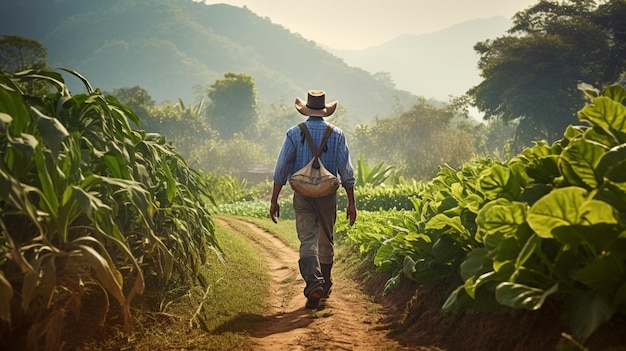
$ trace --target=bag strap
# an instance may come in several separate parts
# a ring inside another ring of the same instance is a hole
[[[312,138],[309,131],[304,122],[302,122],[298,125],[304,134],[307,140],[313,156],[319,158],[332,132],[333,126],[332,124],[328,124],[323,138],[319,148],[315,148]]]

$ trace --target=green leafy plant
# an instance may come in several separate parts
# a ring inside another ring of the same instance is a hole
[[[602,92],[582,86],[590,101],[577,115],[587,126],[568,126],[563,138],[551,145],[539,142],[506,162],[500,162],[490,159],[476,159],[459,170],[444,168],[411,198],[415,209],[407,216],[389,218],[387,228],[379,225],[383,220],[367,223],[360,234],[355,228],[347,228],[348,237],[360,245],[362,251],[376,250],[374,261],[380,269],[392,271],[392,278],[386,283],[385,292],[393,289],[404,276],[426,284],[443,280],[458,287],[449,294],[443,308],[447,310],[463,309],[497,311],[512,309],[537,310],[549,301],[557,301],[562,309],[562,319],[570,328],[576,342],[584,343],[599,327],[616,316],[626,314],[626,231],[624,225],[626,217],[626,137],[626,90],[619,86],[606,87]]]
[[[71,96],[60,74],[47,71],[26,71],[14,75],[0,74],[0,242],[0,316],[6,323],[29,324],[28,343],[34,348],[44,335],[47,348],[60,344],[64,322],[68,314],[77,315],[83,296],[92,290],[102,293],[104,310],[99,322],[104,324],[111,296],[119,303],[126,328],[131,322],[130,305],[134,296],[144,291],[146,275],[156,275],[164,283],[170,280],[176,270],[176,280],[196,276],[209,248],[219,253],[212,221],[199,198],[212,199],[203,176],[187,166],[183,158],[160,136],[131,129],[129,121],[139,122],[135,114],[112,97],[106,97],[93,90],[88,82],[76,72],[67,71],[83,80],[88,93]],[[22,93],[15,82],[36,80],[56,87],[57,92],[40,96],[29,96]]]
[[[383,169],[384,161],[380,162],[373,167],[370,167],[366,161],[363,155],[361,154],[358,159],[357,164],[358,168],[356,174],[356,185],[361,186],[379,186],[383,184],[389,178],[393,175],[395,168],[394,166],[388,166]]]

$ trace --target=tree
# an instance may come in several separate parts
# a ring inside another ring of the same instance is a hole
[[[149,110],[155,107],[155,102],[150,95],[147,90],[138,86],[132,87],[125,87],[114,89],[110,94],[117,98],[121,102],[133,110],[140,118],[140,124],[144,124],[149,117]]]
[[[479,67],[483,81],[468,91],[474,105],[485,114],[485,119],[519,120],[515,143],[516,150],[535,140],[553,141],[560,138],[567,125],[576,123],[575,112],[585,103],[577,85],[581,82],[602,86],[616,82],[626,67],[626,34],[624,20],[626,16],[626,2],[622,0],[611,0],[599,7],[594,0],[571,0],[567,1],[541,0],[536,5],[515,15],[513,27],[508,31],[509,35],[478,43],[474,47],[480,56]]]
[[[4,35],[0,41],[0,71],[15,73],[30,69],[44,69],[47,65],[47,50],[40,42],[22,37],[11,35]]]
[[[472,157],[475,151],[473,144],[473,136],[467,131],[465,126],[456,129],[453,124],[457,115],[454,110],[448,106],[443,108],[437,108],[427,103],[422,97],[414,106],[397,116],[378,120],[375,126],[371,127],[360,125],[355,128],[353,139],[353,149],[366,156],[368,162],[377,163],[381,161],[388,165],[397,167],[397,174],[415,179],[428,180],[435,176],[442,165],[446,164],[452,167],[459,168]]]
[[[3,35],[0,41],[0,71],[16,73],[31,69],[38,70],[42,70],[47,69],[47,50],[40,42],[22,37],[11,35]],[[40,80],[31,80],[30,82],[18,83],[18,86],[31,95],[42,95],[48,92],[50,87],[47,83]]]
[[[214,130],[218,131],[223,139],[229,139],[237,132],[242,132],[253,130],[257,121],[257,93],[253,77],[243,73],[237,73],[229,72],[224,75],[224,79],[215,81],[208,89],[207,93],[210,103],[207,109],[207,113],[210,125]]]

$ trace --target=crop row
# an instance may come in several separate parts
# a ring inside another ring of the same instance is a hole
[[[9,337],[11,331],[26,327],[30,349],[39,344],[58,345],[67,318],[78,313],[84,295],[101,295],[102,314],[94,317],[105,321],[111,296],[118,302],[126,325],[131,321],[130,304],[134,296],[143,292],[148,280],[159,284],[196,277],[209,249],[219,254],[212,221],[203,203],[211,200],[203,176],[187,166],[185,161],[161,136],[133,129],[130,123],[139,124],[136,114],[113,98],[93,90],[87,81],[75,72],[67,71],[82,80],[88,93],[71,95],[61,75],[55,72],[28,71],[12,75],[0,74],[0,321],[5,327],[0,339]],[[56,91],[33,96],[24,92],[34,82],[50,86]]]
[[[510,309],[538,310],[549,300],[558,301],[562,309],[562,319],[571,327],[573,335],[583,342],[599,327],[614,317],[626,314],[626,149],[626,90],[619,86],[609,86],[601,92],[591,89],[584,90],[590,101],[577,115],[585,125],[568,127],[562,139],[550,145],[540,142],[506,162],[498,162],[491,159],[477,159],[457,171],[445,168],[412,197],[414,209],[375,217],[365,225],[338,228],[365,251],[375,250],[375,262],[380,269],[392,272],[392,278],[387,282],[386,291],[393,289],[404,276],[424,284],[444,280],[455,283],[457,287],[450,293],[443,307],[447,310],[467,309],[499,311]]]

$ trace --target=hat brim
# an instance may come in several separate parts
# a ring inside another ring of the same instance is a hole
[[[306,104],[306,102],[299,98],[296,98],[295,105],[298,112],[305,116],[324,117],[330,116],[335,112],[338,102],[336,101],[326,104],[325,103],[325,108],[321,109],[315,109],[309,108]]]

